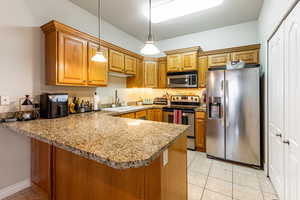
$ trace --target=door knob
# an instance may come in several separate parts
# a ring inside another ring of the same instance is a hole
[[[282,136],[282,134],[276,134],[276,136],[281,138]]]
[[[290,145],[290,144],[289,140],[284,140],[283,143],[289,145]]]

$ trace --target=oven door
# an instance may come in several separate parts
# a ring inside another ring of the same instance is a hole
[[[198,86],[197,81],[197,74],[188,74],[184,75],[168,75],[168,87],[171,88],[197,88]]]
[[[190,126],[187,132],[187,148],[190,150],[196,150],[195,141],[195,115],[194,111],[183,111],[182,114],[182,124],[185,125],[190,125]],[[174,112],[172,111],[164,111],[164,122],[171,123],[175,122],[174,121]]]

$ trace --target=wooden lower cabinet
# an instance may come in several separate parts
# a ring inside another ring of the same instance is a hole
[[[141,119],[146,120],[147,118],[147,111],[145,110],[141,111],[139,111],[135,113],[135,118],[137,119]]]
[[[147,120],[161,122],[163,121],[163,111],[160,109],[149,109],[147,112]]]
[[[44,171],[52,171],[50,183],[53,187],[49,194],[51,200],[97,200],[101,199],[110,200],[187,200],[187,156],[186,143],[187,141],[185,133],[168,149],[168,163],[164,165],[162,153],[148,166],[137,168],[121,170],[115,169],[88,159],[82,157],[67,151],[38,142],[39,145],[45,146],[49,149],[54,149],[51,152],[51,163],[47,163],[47,165],[43,165],[43,169],[34,171],[36,175]],[[40,162],[44,160],[41,154],[35,153],[40,148],[37,144],[32,147],[32,159],[38,161],[33,163],[32,170],[36,169]],[[40,187],[37,183],[36,185]],[[43,174],[38,175],[42,176]]]
[[[196,141],[196,148],[197,150],[202,152],[206,152],[206,124],[205,113],[203,112],[197,112],[196,115],[195,123]]]
[[[124,118],[128,118],[135,119],[136,118],[136,114],[134,112],[132,113],[128,113],[120,115],[120,117]]]

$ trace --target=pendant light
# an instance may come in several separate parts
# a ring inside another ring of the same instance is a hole
[[[152,4],[151,0],[149,0],[149,30],[148,39],[145,44],[145,45],[142,50],[141,48],[141,53],[145,55],[155,55],[160,53],[160,51],[154,44],[154,42],[152,32]]]
[[[101,0],[98,0],[98,26],[99,42],[99,46],[96,53],[92,58],[92,61],[97,62],[107,62],[107,60],[104,55],[102,50],[101,49],[101,41],[100,37],[101,33],[101,17],[100,13],[101,9]]]

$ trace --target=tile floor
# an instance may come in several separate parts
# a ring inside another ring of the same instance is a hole
[[[231,164],[216,160],[208,159],[204,153],[188,151],[188,175],[189,189],[188,193],[189,197],[188,200],[279,200],[273,187],[269,179],[265,176],[263,171],[241,166]]]

